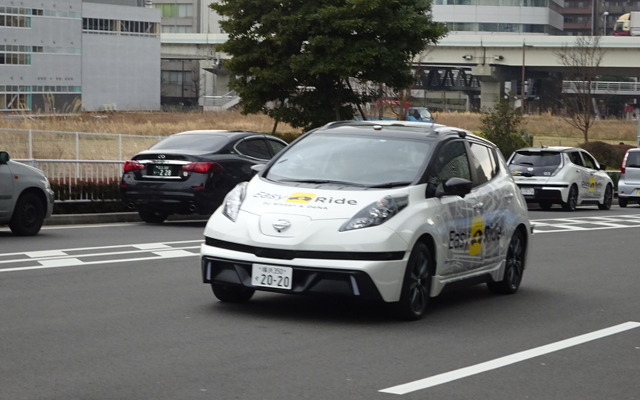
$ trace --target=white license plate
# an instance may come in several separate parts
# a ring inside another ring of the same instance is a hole
[[[533,188],[521,188],[521,193],[524,195],[534,195],[535,189]]]
[[[292,289],[292,273],[293,269],[291,267],[254,264],[252,266],[252,285],[260,287],[265,287],[281,289]]]

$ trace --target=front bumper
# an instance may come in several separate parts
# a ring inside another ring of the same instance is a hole
[[[320,294],[343,295],[369,300],[382,300],[386,302],[398,301],[408,255],[406,251],[372,253],[281,250],[273,248],[261,248],[230,243],[214,241],[210,238],[205,238],[205,242],[201,247],[201,265],[203,282],[227,285],[243,286],[259,290],[293,294]],[[292,290],[287,290],[254,286],[251,282],[251,272],[253,263],[280,267],[284,266],[292,268]]]
[[[286,290],[264,287],[256,287],[251,284],[252,263],[208,257],[204,256],[201,260],[203,282],[246,287],[266,291],[293,294],[314,294],[343,295],[368,300],[381,301],[382,297],[370,277],[364,271],[354,271],[297,266],[293,266],[292,289]]]

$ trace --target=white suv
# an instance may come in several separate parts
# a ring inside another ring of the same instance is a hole
[[[624,157],[621,167],[621,173],[618,185],[618,198],[620,207],[626,207],[629,201],[640,201],[640,148],[634,148],[627,151]]]
[[[205,229],[205,242],[201,248],[202,281],[211,285],[215,296],[224,303],[248,301],[257,290],[294,294],[327,294],[379,300],[394,304],[397,314],[407,319],[418,319],[424,314],[429,298],[438,295],[447,284],[486,282],[492,291],[508,294],[516,292],[522,279],[531,231],[525,202],[499,153],[493,144],[464,130],[440,125],[403,121],[351,121],[332,123],[303,135],[269,162],[250,182],[241,183],[228,194],[223,204],[211,217]]]
[[[38,169],[21,163],[10,160],[9,153],[0,150],[0,225],[7,223],[14,234],[22,236],[34,235],[38,233],[46,217],[51,215],[54,202],[54,194],[44,173]]]
[[[538,203],[543,210],[547,210],[555,203],[560,204],[566,211],[574,211],[579,204],[597,204],[600,209],[605,210],[610,209],[613,198],[613,182],[605,171],[605,166],[599,164],[593,156],[583,149],[570,147],[537,147],[519,149],[513,153],[509,159],[508,164],[516,182],[528,203]]]

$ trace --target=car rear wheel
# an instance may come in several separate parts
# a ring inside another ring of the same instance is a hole
[[[32,193],[25,193],[20,196],[15,207],[13,215],[9,225],[10,229],[15,235],[24,236],[32,236],[38,233],[43,224],[45,216],[44,206],[36,194]]]
[[[628,200],[625,198],[623,198],[619,197],[619,206],[623,208],[627,207],[628,203]]]
[[[502,294],[513,294],[518,290],[523,276],[526,250],[526,243],[523,235],[520,230],[516,230],[513,235],[509,244],[505,261],[505,269],[502,281],[488,282],[488,287],[492,292]]]
[[[223,302],[234,303],[239,303],[246,302],[251,299],[255,291],[254,289],[238,286],[220,285],[222,284],[211,283],[212,290],[216,298]]]
[[[168,217],[168,213],[151,209],[139,209],[138,212],[140,217],[144,222],[151,223],[161,223],[165,221]]]
[[[563,209],[566,211],[575,211],[576,207],[577,207],[578,197],[578,190],[576,186],[572,185],[570,189],[566,203],[563,203]]]
[[[419,242],[413,247],[406,269],[404,277],[400,300],[396,305],[396,313],[398,317],[407,320],[418,320],[423,316],[427,308],[430,296],[431,277],[431,271],[434,261],[429,247],[425,243]]]
[[[607,185],[604,196],[603,203],[598,203],[598,208],[601,210],[609,210],[611,207],[613,199],[613,190],[611,185]]]

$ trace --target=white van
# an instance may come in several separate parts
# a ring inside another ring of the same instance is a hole
[[[38,233],[46,218],[52,214],[54,201],[54,194],[50,187],[49,181],[41,170],[21,163],[10,160],[9,153],[0,150],[0,225],[8,224],[13,233],[20,236],[30,236]]]

